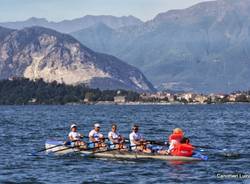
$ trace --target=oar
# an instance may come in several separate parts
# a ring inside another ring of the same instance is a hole
[[[64,151],[70,149],[81,147],[78,145],[76,146],[65,146],[67,147],[59,150],[53,151],[53,153],[58,153],[56,152]]]
[[[67,149],[71,149],[79,147],[80,146],[75,146],[71,147],[63,148],[64,149],[54,151],[54,153],[67,150]],[[87,136],[83,136],[83,138],[90,138]],[[108,139],[110,138],[105,138],[104,136],[104,139]],[[99,143],[97,142],[91,142],[94,143]],[[90,144],[92,143],[88,143],[86,144]],[[57,147],[56,145],[55,147]],[[52,148],[51,147],[51,149],[52,149]],[[92,149],[92,148],[91,147],[91,149]]]
[[[76,146],[72,146],[68,147],[58,150],[54,151],[53,153],[54,153],[67,150],[70,149],[77,148],[81,147],[78,145]],[[87,151],[94,150],[100,148],[102,148],[102,146],[100,147],[89,148],[87,149],[78,150],[75,152],[83,151]],[[101,143],[98,141],[95,142],[87,143],[87,145],[95,143]],[[113,143],[113,145],[119,144],[121,143]],[[109,151],[114,150],[116,149],[112,149]],[[131,146],[129,147],[133,147],[135,146]],[[117,151],[119,149],[118,147]]]
[[[42,149],[35,152],[31,153],[31,155],[36,156],[37,154],[51,149],[62,146],[65,146],[65,144],[60,144],[47,148]],[[76,142],[76,140],[72,140],[74,141],[70,141],[72,142]]]
[[[116,149],[110,149],[98,151],[97,152],[93,152],[93,154],[98,153],[108,152],[118,150],[123,150],[119,148],[114,148]],[[132,145],[134,146],[130,146],[131,149],[131,147],[135,147],[138,145]],[[120,144],[118,143],[113,143],[116,144]],[[85,151],[89,151],[87,150],[82,150]],[[97,148],[98,148],[98,147],[97,146]],[[99,146],[99,148],[100,148],[100,147]]]
[[[35,154],[46,151],[50,149],[52,149],[60,146],[64,146],[64,144],[60,144],[47,148],[42,149],[35,152],[32,154]]]
[[[204,146],[196,145],[192,145],[197,148],[208,149],[218,149],[213,147],[208,146]]]
[[[65,148],[58,150],[57,150],[52,153],[54,153],[67,150],[70,149],[76,148],[80,148],[80,145],[77,145],[73,146],[68,146]],[[95,147],[93,148],[84,149],[87,150],[85,151],[92,150],[97,148],[101,148],[99,147]],[[98,142],[93,142],[87,143],[87,145],[95,143],[101,143],[97,141]],[[81,151],[80,149],[79,151]]]
[[[194,147],[200,149],[198,150],[202,152],[206,151],[204,149],[216,150],[220,152],[221,153],[216,153],[220,156],[221,156],[229,158],[238,158],[242,155],[240,153],[231,151],[227,149],[223,148],[225,149],[220,149],[215,147],[205,146],[200,146],[194,145]]]
[[[150,140],[145,140],[145,142],[149,142],[148,143],[162,146],[169,146],[169,143],[164,142],[160,141]],[[129,139],[125,139],[125,142],[130,142],[130,140]]]
[[[152,144],[163,146],[169,146],[169,143],[167,142],[158,141],[150,140],[146,140],[146,142],[148,142]]]
[[[123,150],[119,148],[114,148],[116,149],[110,149],[98,151],[94,152],[96,151],[93,151],[93,154],[97,153],[101,153],[106,152],[118,150]],[[93,150],[97,148],[102,148],[102,146],[100,147],[91,148],[83,150],[78,150],[81,151],[88,151]],[[129,146],[130,148],[133,147],[137,147],[137,145],[132,145],[134,146]],[[113,145],[116,145],[121,143],[113,143]],[[125,141],[127,141],[126,139]]]
[[[228,150],[224,148],[224,149],[217,148],[215,147],[207,146],[193,145],[194,148],[197,148],[201,150],[199,151],[205,151],[202,149],[216,150],[221,151],[225,151]]]

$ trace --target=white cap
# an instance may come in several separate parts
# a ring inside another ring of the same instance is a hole
[[[76,124],[72,124],[71,126],[71,130],[73,127],[77,127],[77,125]]]
[[[94,124],[94,127],[100,127],[100,125],[101,124],[98,123]]]

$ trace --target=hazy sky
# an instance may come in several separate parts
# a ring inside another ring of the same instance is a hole
[[[129,15],[133,15],[143,20],[151,19],[157,14],[172,9],[180,9],[185,8],[200,2],[207,1],[205,0],[0,0],[0,22],[7,21],[24,20],[30,17],[38,17],[47,18],[48,20],[52,20],[57,21],[65,19],[71,19],[81,17],[88,14],[91,15],[113,15],[118,16]]]

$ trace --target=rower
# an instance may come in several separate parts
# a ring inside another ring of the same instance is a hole
[[[170,147],[169,145],[168,153],[171,153],[171,150],[174,148],[175,144],[181,143],[180,142],[183,138],[184,137],[184,133],[182,129],[178,128],[174,128],[172,133],[169,137],[168,139],[169,143]]]
[[[143,135],[139,133],[139,127],[138,125],[134,125],[132,128],[132,131],[129,136],[130,142],[130,146],[132,150],[145,152],[146,153],[151,153],[151,151],[148,147],[147,149],[147,144],[148,144],[143,137]]]
[[[110,148],[115,149],[113,148],[120,149],[126,149],[126,147],[124,143],[125,143],[125,138],[120,134],[119,133],[117,130],[117,126],[116,124],[112,124],[112,128],[110,132],[109,131],[108,136],[110,143]]]
[[[70,144],[74,142],[73,146],[74,144],[74,146],[78,146],[82,148],[86,148],[86,144],[82,141],[81,140],[83,137],[84,136],[77,131],[77,126],[74,122],[70,127],[71,131],[68,135],[68,139],[70,140]]]
[[[106,147],[105,143],[105,139],[102,133],[100,133],[100,125],[99,123],[95,123],[94,125],[94,129],[89,132],[89,148],[97,148]]]
[[[98,149],[101,150],[107,150],[107,146],[105,142],[105,138],[103,134],[100,134],[99,141],[97,144]]]

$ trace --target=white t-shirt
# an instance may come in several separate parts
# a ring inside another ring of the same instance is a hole
[[[142,139],[143,139],[143,138],[142,134],[141,134],[137,132],[138,133],[133,132],[132,133],[131,132],[129,136],[130,142],[130,146],[132,146],[132,148],[136,148],[133,146],[135,146],[134,141],[138,141]]]
[[[73,138],[73,140],[80,140],[81,138],[81,134],[80,133],[71,131],[68,135],[68,136]]]
[[[116,139],[121,135],[117,132],[114,132],[110,131],[108,135],[109,139],[110,137],[114,140]],[[110,141],[112,142],[111,139]]]
[[[96,131],[94,129],[89,132],[89,137],[93,137],[95,140],[96,141],[98,142],[99,140],[99,138],[102,134],[101,133]]]

